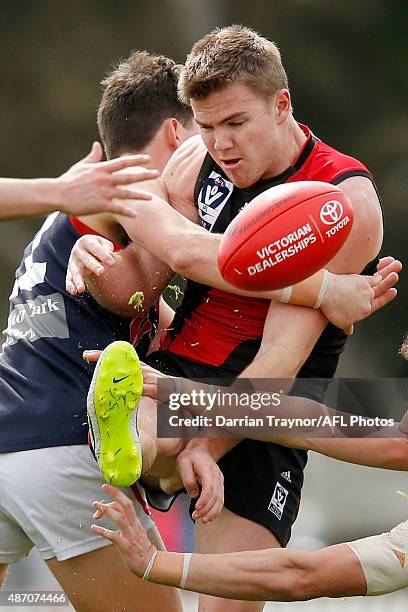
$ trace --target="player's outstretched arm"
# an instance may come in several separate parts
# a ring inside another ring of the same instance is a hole
[[[197,172],[196,161],[192,162],[193,167],[189,168],[190,158],[201,160],[201,142],[191,139],[176,151],[166,168],[161,181],[153,181],[138,186],[153,196],[148,204],[139,200],[133,202],[134,218],[119,219],[130,237],[172,268],[176,272],[189,279],[234,293],[280,301],[288,301],[292,304],[322,308],[327,319],[345,330],[372,311],[373,287],[380,284],[378,279],[357,276],[334,278],[325,274],[321,271],[294,287],[289,298],[284,291],[253,292],[238,290],[225,281],[218,270],[217,256],[221,235],[212,234],[190,221],[194,216],[193,190]],[[68,290],[72,293],[83,291],[87,277],[103,274],[104,260],[100,256],[100,248],[93,252],[90,238],[87,252],[80,258],[80,252],[71,258],[72,263],[76,259],[75,272],[68,270]],[[389,291],[383,301],[390,300],[396,295]],[[111,267],[110,276],[118,273]],[[388,284],[396,281],[394,275]],[[101,291],[102,284],[101,279],[98,285]],[[173,206],[167,205],[169,198]],[[375,293],[380,294],[380,286]]]
[[[90,153],[58,178],[22,179],[0,178],[0,220],[8,220],[47,214],[56,210],[77,216],[103,212],[132,216],[134,211],[128,200],[135,197],[135,192],[125,188],[128,185],[135,182],[135,173],[123,171],[127,168],[133,168],[149,162],[149,157],[145,155],[135,155],[102,162],[102,146],[95,142]],[[139,169],[138,177],[143,180],[159,176],[156,170]],[[146,200],[150,199],[150,195],[139,192],[138,197]]]
[[[270,395],[270,402],[261,406],[257,405],[256,415],[262,424],[258,427],[242,425],[248,415],[248,404],[234,403],[230,393],[235,391],[234,386],[226,388],[214,387],[182,378],[175,379],[164,374],[147,365],[143,365],[144,394],[156,400],[158,380],[169,393],[183,394],[184,397],[204,397],[203,403],[193,402],[187,408],[188,412],[194,415],[206,415],[212,418],[223,417],[226,435],[277,443],[289,447],[312,451],[339,460],[364,466],[403,471],[408,471],[408,440],[398,430],[398,423],[384,431],[378,432],[378,428],[363,426],[357,431],[357,425],[351,426],[350,414],[332,409],[311,399],[279,394],[279,404],[272,401],[272,387],[266,388],[259,386],[254,392],[254,404],[259,401],[260,394]],[[224,392],[229,401],[217,403],[217,397],[221,397]],[[252,394],[240,385],[236,393]],[[217,460],[230,450],[222,448]],[[283,424],[289,420],[293,421],[290,430]],[[197,438],[197,447],[202,447],[202,438]],[[220,439],[212,438],[210,448]],[[211,397],[211,410],[207,411],[209,404],[207,397]],[[278,390],[283,381],[276,381]],[[270,426],[268,420],[272,415],[273,419]]]
[[[408,584],[408,569],[406,558],[408,553],[407,536],[407,522],[401,524],[388,533],[326,548],[316,552],[286,549],[270,549],[223,554],[187,554],[158,551],[149,541],[136,515],[133,507],[123,492],[109,485],[103,485],[103,490],[114,499],[112,503],[94,502],[96,520],[106,515],[118,526],[119,532],[111,531],[96,525],[90,526],[94,532],[116,545],[131,572],[145,580],[221,597],[245,600],[297,601],[326,596],[333,597],[343,597],[361,595],[379,595],[405,588]]]
[[[93,286],[97,287],[95,298],[105,306],[113,310],[122,303],[126,296],[121,297],[120,286],[125,285],[126,295],[130,296],[137,288],[132,286],[131,279],[123,277],[140,256],[140,246],[130,244],[120,255],[121,266],[115,265],[114,251],[112,242],[99,236],[85,235],[80,238],[74,246],[71,254],[67,271],[66,285],[67,291],[73,295],[83,293],[87,287],[94,293]],[[398,274],[402,268],[402,263],[392,257],[382,258],[378,266],[378,274],[373,276],[365,276],[354,274],[340,275],[329,273],[326,291],[322,295],[320,309],[328,320],[336,326],[350,333],[353,323],[368,316],[394,299],[398,291],[393,287],[399,281]],[[316,307],[318,298],[325,274],[321,271],[292,288],[289,304]],[[279,290],[268,292],[243,292],[241,294],[281,301],[284,293]],[[203,273],[198,269],[190,273],[191,279],[200,282]],[[232,288],[219,276],[218,288],[231,289],[237,293],[237,288]],[[161,282],[164,278],[156,273],[157,280]],[[112,293],[112,285],[117,289]]]

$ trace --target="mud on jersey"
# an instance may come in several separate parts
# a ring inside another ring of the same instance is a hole
[[[178,308],[170,330],[162,340],[162,348],[195,362],[216,366],[223,366],[239,374],[253,360],[259,348],[269,304],[268,300],[238,296],[194,282],[188,281],[182,305]],[[267,189],[279,184],[296,181],[313,180],[337,184],[352,176],[372,178],[366,167],[358,161],[335,150],[315,137],[308,127],[301,125],[307,139],[295,163],[276,178],[262,180],[246,190],[235,187],[222,170],[207,153],[195,187],[195,203],[198,208],[200,224],[210,232],[223,233],[234,217],[255,197]],[[333,375],[346,338],[344,334],[332,325],[328,325],[298,376],[329,377]],[[372,273],[375,264],[370,264],[364,272]]]
[[[47,218],[34,239],[25,250],[22,262],[16,273],[16,278],[10,300],[10,309],[0,363],[0,453],[53,446],[87,443],[86,397],[94,365],[85,363],[81,355],[85,349],[101,349],[114,340],[129,340],[130,319],[119,317],[103,309],[88,292],[75,298],[65,291],[65,275],[71,249],[82,233],[95,233],[91,229],[61,213],[54,213]]]

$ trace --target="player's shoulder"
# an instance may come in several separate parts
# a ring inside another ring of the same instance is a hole
[[[200,155],[201,153],[204,158],[206,152],[206,148],[200,135],[196,134],[187,139],[177,150],[173,156],[174,157],[179,156],[181,159],[190,155]]]
[[[361,203],[366,202],[375,206],[379,206],[379,198],[372,174],[365,164],[358,159],[348,154],[342,152],[315,137],[315,148],[312,155],[305,165],[305,170],[307,173],[307,179],[328,182],[338,186],[347,193],[353,204],[361,205]]]
[[[183,143],[173,154],[162,174],[163,181],[166,189],[169,200],[174,207],[185,215],[185,211],[179,209],[179,203],[194,205],[194,188],[207,151],[200,136],[193,136]]]
[[[339,150],[315,137],[315,147],[308,161],[308,172],[312,175],[314,180],[321,180],[337,184],[349,176],[365,176],[372,179],[370,171],[363,162],[354,157]]]
[[[191,137],[182,144],[180,146],[173,154],[166,166],[162,175],[165,183],[176,174],[178,175],[183,174],[185,179],[186,176],[191,174],[196,179],[206,154],[206,149],[202,141],[201,137],[197,135]]]

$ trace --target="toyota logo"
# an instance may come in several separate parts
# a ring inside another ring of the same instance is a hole
[[[336,223],[340,220],[343,215],[343,209],[342,204],[338,201],[333,200],[325,203],[321,209],[320,214],[320,218],[323,223],[327,225],[332,225]]]

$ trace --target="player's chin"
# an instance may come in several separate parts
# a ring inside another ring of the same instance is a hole
[[[229,172],[229,177],[236,187],[243,190],[251,188],[255,184],[260,180],[262,180],[263,176],[261,172],[256,167],[245,160],[241,160],[241,162],[235,171],[231,170]]]
[[[237,188],[241,189],[245,189],[249,188],[257,182],[257,179],[253,176],[245,172],[243,168],[238,170],[238,167],[236,171],[231,170],[225,171],[228,177],[234,184]]]

